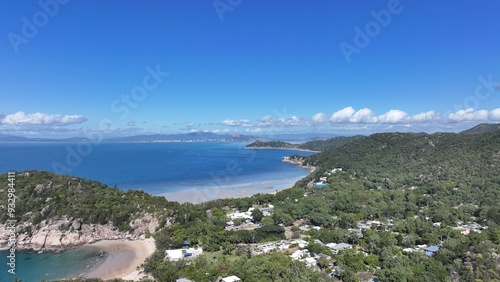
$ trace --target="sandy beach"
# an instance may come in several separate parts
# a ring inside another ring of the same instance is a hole
[[[142,275],[136,268],[143,263],[145,259],[154,253],[155,249],[155,243],[153,238],[147,238],[149,239],[131,241],[127,240],[103,240],[86,246],[97,247],[106,253],[107,257],[103,262],[89,272],[85,277],[88,278],[100,278],[104,280],[119,278],[136,281],[139,280]]]

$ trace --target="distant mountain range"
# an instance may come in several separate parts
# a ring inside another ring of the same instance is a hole
[[[207,132],[193,132],[195,133],[179,134],[164,134],[142,135],[138,135],[126,137],[119,137],[106,139],[105,141],[122,142],[187,142],[191,141],[200,142],[243,142],[259,140],[263,139],[259,137],[237,134],[238,135],[224,134],[218,134]]]
[[[268,139],[260,137],[237,134],[238,135],[222,134],[218,134],[206,132],[193,132],[195,133],[179,134],[164,134],[140,135],[121,137],[107,138],[102,141],[107,142],[251,142],[259,140],[268,140]],[[88,139],[84,137],[58,138],[31,138],[19,136],[0,134],[0,141],[9,142],[77,142]]]
[[[239,134],[218,134],[207,132],[192,132],[194,133],[174,134],[164,134],[138,135],[122,137],[105,138],[103,141],[108,142],[254,142],[258,141],[262,142],[269,141],[298,141],[306,142],[305,144],[292,144],[288,143],[278,144],[254,144],[254,147],[281,147],[285,148],[290,147],[308,150],[316,150],[320,151],[332,145],[335,147],[353,139],[359,138],[361,136],[352,136],[348,137],[327,133],[309,133],[287,134],[280,134],[255,136]],[[84,137],[56,138],[31,138],[0,133],[0,142],[77,142],[88,139]],[[500,129],[500,124],[490,124],[482,123],[470,129],[460,132],[460,134],[481,134]],[[319,142],[307,142],[315,140]]]

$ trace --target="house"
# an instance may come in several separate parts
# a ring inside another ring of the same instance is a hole
[[[175,281],[177,282],[192,282],[194,281],[184,278],[180,278]]]
[[[233,282],[242,281],[239,277],[232,275],[234,276],[230,276],[222,278],[223,279],[219,281],[223,282]]]
[[[203,252],[201,248],[195,248],[197,249],[192,248],[189,248],[185,249],[165,250],[166,256],[166,258],[170,260],[171,261],[178,261],[185,258],[190,257],[196,257],[202,254],[202,252]]]
[[[348,231],[355,234],[360,238],[364,237],[363,236],[362,230],[360,229],[353,228],[349,228]]]
[[[322,245],[323,247],[324,244],[321,240],[317,239],[315,239],[314,242],[316,244]]]
[[[226,215],[232,220],[240,218],[243,219],[248,219],[252,220],[254,218],[251,215],[251,211],[244,212],[234,211],[233,212]]]
[[[331,260],[331,256],[324,254],[320,253],[322,254],[318,254],[314,255],[314,257],[317,261],[318,260],[323,257],[327,259],[329,261]]]
[[[318,182],[314,184],[314,187],[324,188],[325,187],[329,185],[322,182]]]
[[[336,243],[328,243],[330,244],[326,244],[326,248],[327,247],[335,254],[337,254],[339,251],[352,248],[352,245],[344,243],[334,244]]]
[[[302,239],[298,239],[291,241],[292,244],[296,244],[301,248],[302,248],[306,247],[309,243],[306,241]]]
[[[462,227],[460,233],[461,231],[461,234],[465,235],[469,235],[470,231],[470,228],[466,227]]]
[[[431,256],[435,254],[439,249],[439,247],[437,246],[430,246],[425,248],[424,247],[424,251],[427,256]]]
[[[301,259],[300,261],[305,263],[307,267],[311,267],[309,268],[315,267],[317,263],[316,259],[311,257],[306,257],[308,258]]]
[[[274,210],[274,206],[270,204],[266,207],[262,207],[258,208],[261,212],[265,213],[269,213],[273,211]]]
[[[314,229],[318,231],[322,229],[321,228],[320,226],[312,226],[312,227],[308,225],[303,225],[298,228],[302,231],[311,231],[309,230]]]
[[[289,256],[294,260],[302,259],[303,258],[307,256],[309,251],[307,250],[298,250],[296,251]]]

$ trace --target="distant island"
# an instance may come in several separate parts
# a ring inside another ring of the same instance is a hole
[[[309,141],[304,143],[298,144],[292,144],[287,142],[279,141],[272,141],[262,140],[256,141],[250,144],[245,147],[247,149],[272,149],[295,150],[300,150],[318,152],[330,148],[338,147],[343,145],[349,142],[364,137],[360,135],[349,137],[341,136],[323,140],[319,140]]]

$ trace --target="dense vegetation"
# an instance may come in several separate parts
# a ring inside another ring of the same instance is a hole
[[[257,141],[246,146],[246,148],[251,149],[273,149],[271,148],[280,149],[294,149],[316,151],[321,151],[325,150],[329,148],[339,147],[353,140],[358,139],[364,136],[357,136],[349,137],[345,137],[341,136],[325,140],[319,140],[309,141],[302,144],[293,144],[281,141]]]
[[[384,133],[356,139],[303,159],[304,164],[316,166],[315,172],[288,189],[279,192],[275,195],[261,194],[246,198],[217,200],[196,205],[171,203],[138,191],[123,191],[103,187],[96,183],[83,181],[88,190],[69,192],[68,179],[59,182],[61,191],[49,195],[62,200],[45,217],[67,214],[97,221],[93,211],[81,211],[89,206],[75,205],[75,196],[91,203],[98,203],[104,198],[107,202],[105,209],[107,219],[113,219],[122,210],[115,207],[130,208],[132,214],[136,212],[122,197],[149,208],[152,213],[171,217],[171,225],[163,227],[154,234],[158,251],[145,262],[145,269],[158,281],[173,281],[182,277],[198,281],[213,281],[219,276],[237,275],[245,281],[359,281],[355,274],[366,271],[373,273],[381,281],[463,281],[467,282],[500,281],[500,173],[500,130],[491,128],[457,134],[445,133],[428,134]],[[328,254],[332,259],[318,261],[318,270],[307,268],[303,263],[291,260],[288,254],[279,252],[257,256],[251,251],[252,243],[280,240],[284,237],[285,229],[291,230],[295,238],[301,237],[309,242],[307,248],[312,254]],[[275,206],[272,216],[260,217],[263,227],[253,230],[229,231],[225,229],[229,208],[246,211],[251,205],[271,204]],[[202,246],[205,254],[197,259],[172,262],[164,259],[165,249],[180,248],[184,240],[189,240],[195,246]],[[55,176],[44,172],[34,172],[48,177],[30,181],[26,192],[18,194],[31,205],[23,212],[43,210],[47,194],[40,195],[33,191],[32,185],[52,181]],[[434,256],[427,256],[420,252],[404,252],[403,248],[413,248],[420,244],[437,245],[441,248]],[[358,221],[375,220],[387,223],[364,230],[361,237],[347,229],[356,227]],[[334,254],[323,245],[316,243],[315,239],[328,243],[351,243],[354,248]],[[479,231],[463,235],[457,227],[465,224],[475,224],[481,227]],[[320,230],[301,231],[296,225],[302,223],[321,226]],[[324,177],[329,186],[315,189],[311,184]],[[92,191],[92,195],[78,195],[84,191]],[[331,172],[335,168],[342,168],[342,171]],[[67,204],[76,211],[68,211]],[[334,270],[336,277],[329,277]]]
[[[176,217],[179,204],[175,202],[169,202],[164,197],[154,196],[144,192],[132,190],[124,191],[114,188],[110,188],[98,182],[64,175],[58,175],[45,171],[26,171],[15,175],[15,183],[17,202],[14,219],[20,222],[30,222],[35,226],[42,221],[47,219],[76,218],[82,223],[106,224],[110,222],[120,229],[126,231],[130,229],[129,222],[145,213],[154,214],[159,217]],[[7,199],[8,189],[2,189],[0,193],[0,198]],[[8,218],[6,213],[0,213],[0,223],[5,223]],[[0,179],[7,179],[7,174],[1,174]]]

